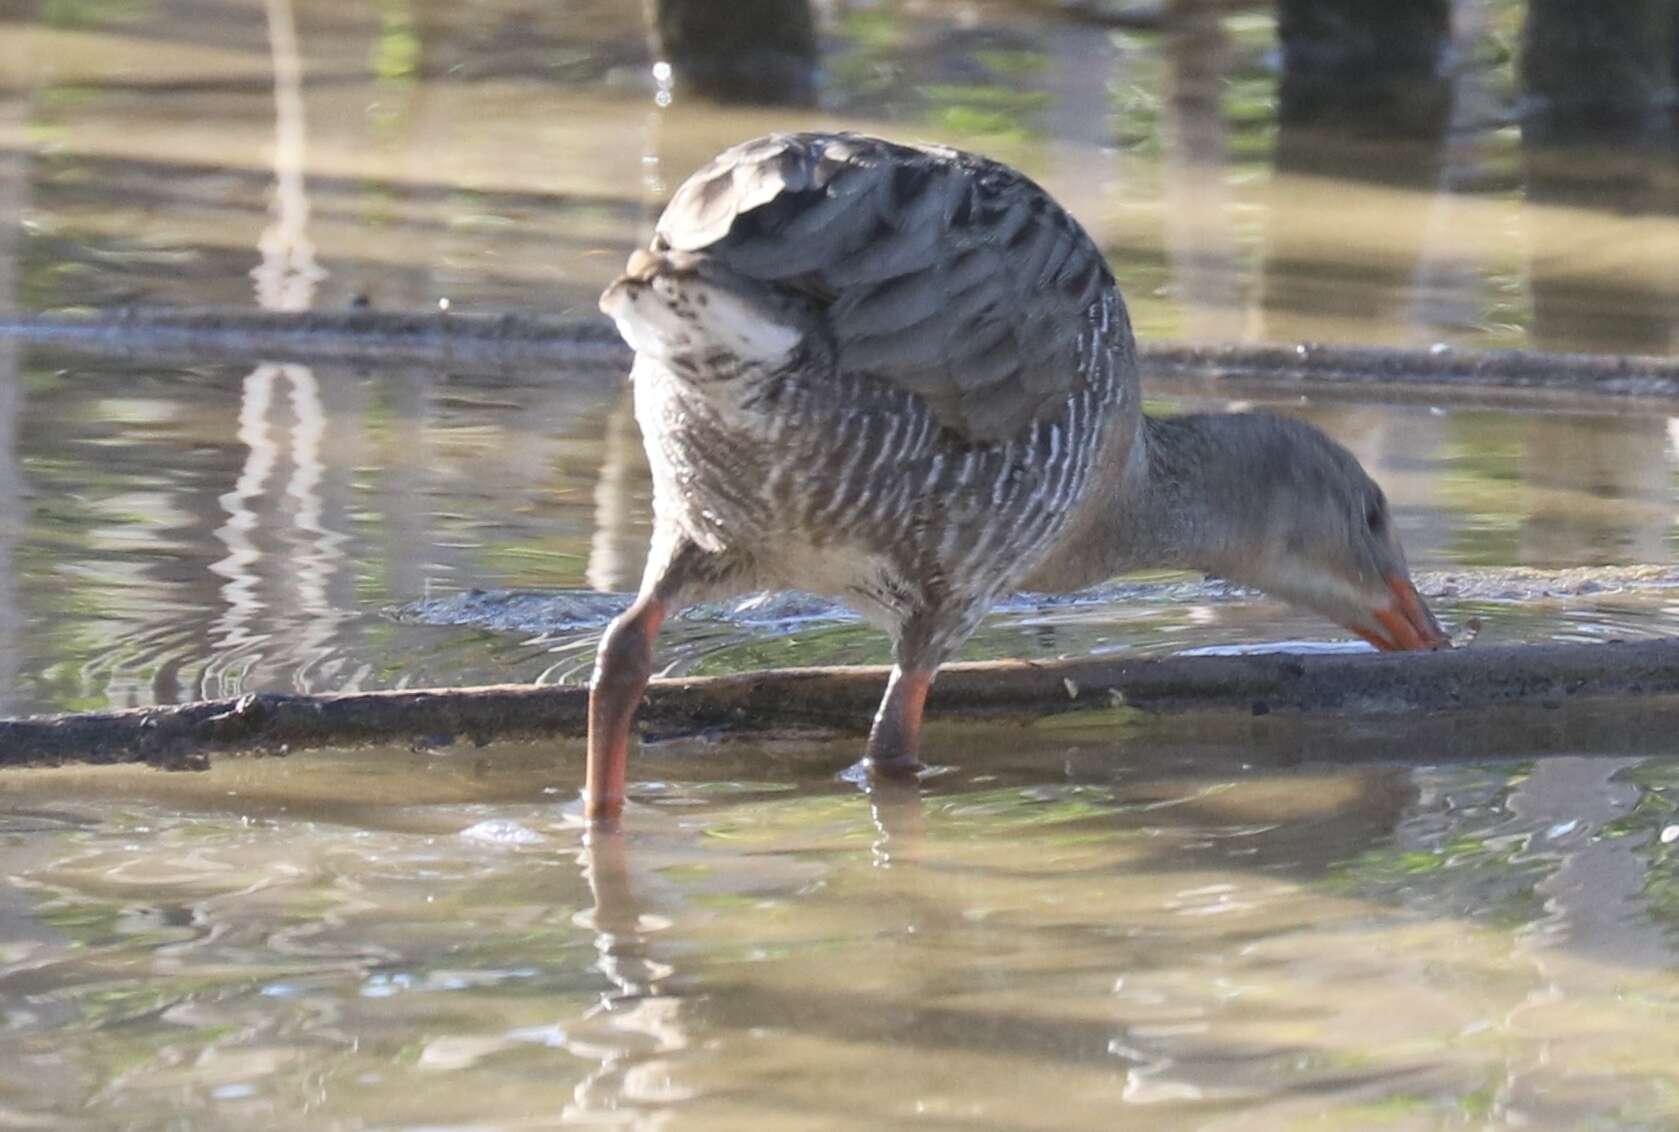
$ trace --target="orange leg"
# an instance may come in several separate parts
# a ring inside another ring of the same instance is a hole
[[[866,748],[866,761],[872,771],[893,774],[912,773],[920,768],[918,756],[921,725],[927,696],[935,675],[935,669],[906,670],[900,666],[895,666],[869,736]]]
[[[615,822],[624,806],[629,739],[634,715],[653,671],[653,642],[669,610],[665,602],[653,596],[644,596],[610,625],[602,638],[590,690],[584,815],[592,822],[604,824]]]

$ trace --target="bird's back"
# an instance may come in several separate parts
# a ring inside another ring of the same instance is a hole
[[[1037,185],[1007,166],[971,154],[842,134],[776,134],[734,147],[697,172],[678,190],[658,223],[653,252],[698,256],[714,267],[806,303],[840,373],[874,374],[926,400],[942,424],[968,441],[1005,441],[1036,421],[1059,414],[1068,396],[1095,384],[1116,395],[1135,385],[1133,347],[1124,307],[1101,253],[1077,222]]]

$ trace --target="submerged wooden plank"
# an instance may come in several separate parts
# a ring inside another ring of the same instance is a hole
[[[1679,639],[1590,645],[1556,644],[1471,648],[1435,653],[1379,654],[1258,654],[1148,658],[1078,658],[1046,662],[1000,661],[949,665],[942,671],[927,708],[932,719],[1028,718],[1081,710],[1129,707],[1152,712],[1215,710],[1389,720],[1407,713],[1522,707],[1558,709],[1580,700],[1608,697],[1652,697],[1679,692]],[[310,695],[270,694],[153,708],[0,721],[0,765],[142,762],[171,767],[200,767],[217,751],[272,751],[379,744],[443,745],[454,742],[581,735],[586,727],[587,690],[579,687],[496,686]],[[737,675],[654,680],[640,715],[642,727],[662,732],[815,728],[864,732],[887,677],[882,667],[774,669]]]
[[[95,353],[194,360],[253,359],[311,362],[408,362],[569,367],[626,367],[630,356],[608,319],[589,312],[557,317],[518,313],[495,315],[365,310],[292,312],[208,307],[200,308],[136,308],[76,314],[0,314],[0,337]],[[1679,360],[1671,357],[1561,354],[1519,350],[1400,349],[1312,344],[1199,345],[1144,343],[1138,353],[1148,375],[1236,383],[1253,388],[1275,386],[1394,391],[1439,397],[1473,395],[1544,400],[1585,396],[1663,400],[1679,399]]]
[[[520,314],[493,315],[365,310],[284,312],[233,307],[133,308],[83,314],[0,314],[0,337],[95,354],[192,360],[250,360],[310,362],[400,362],[562,366],[601,365],[623,368],[631,356],[611,323],[602,316],[554,317]]]

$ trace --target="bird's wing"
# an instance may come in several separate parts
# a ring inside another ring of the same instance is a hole
[[[1000,440],[1059,410],[1066,396],[1094,378],[1096,348],[1131,348],[1128,324],[1108,267],[1084,229],[1036,184],[1004,165],[948,149],[911,147],[854,135],[786,134],[761,138],[726,150],[682,185],[659,220],[653,248],[700,253],[739,274],[789,288],[814,301],[825,314],[840,370],[882,376],[925,398],[943,425],[972,440]]]

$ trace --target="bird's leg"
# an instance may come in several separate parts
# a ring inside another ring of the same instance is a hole
[[[652,673],[653,641],[669,610],[665,601],[647,592],[609,626],[602,638],[590,687],[585,796],[585,815],[591,822],[610,823],[619,817],[625,800],[628,747],[633,718]]]
[[[610,826],[619,817],[625,801],[628,746],[634,715],[653,671],[653,642],[666,617],[689,602],[718,592],[735,573],[729,561],[705,551],[683,537],[656,526],[639,596],[633,605],[607,628],[600,642],[594,675],[590,687],[585,795],[585,816],[594,824]]]
[[[872,772],[896,776],[913,774],[921,769],[918,757],[920,732],[926,698],[936,673],[936,666],[907,668],[901,663],[893,667],[883,699],[874,720],[866,746],[866,763]]]

